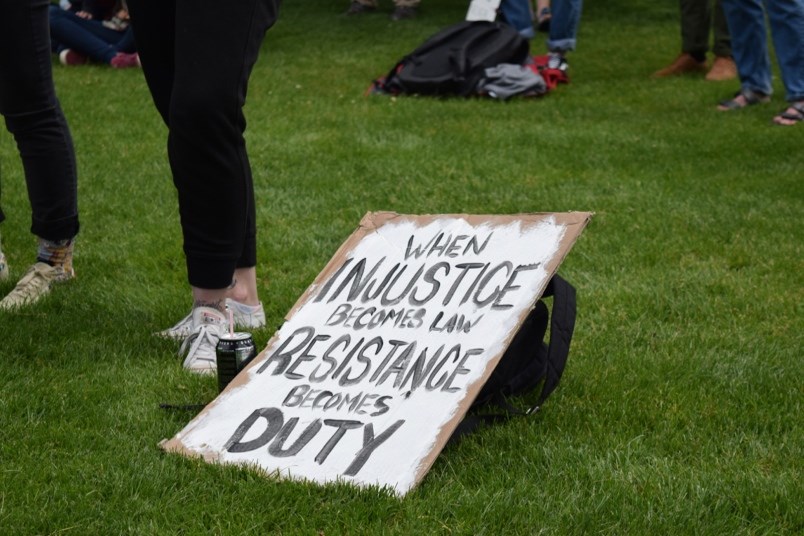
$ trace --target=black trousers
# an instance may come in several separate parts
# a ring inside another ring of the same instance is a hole
[[[147,82],[157,109],[168,128],[168,156],[178,196],[189,282],[196,287],[210,289],[226,288],[231,282],[234,268],[256,266],[256,232],[253,182],[243,134],[247,125],[242,110],[245,103],[248,80],[266,32],[278,16],[279,0],[129,0],[128,4],[138,50]]]
[[[68,126],[55,94],[52,75],[48,20],[49,0],[0,0],[0,113],[4,118],[6,127],[14,137],[22,160],[32,212],[31,232],[42,238],[55,241],[74,237],[79,229],[77,198],[77,174],[73,143]],[[6,217],[0,208],[0,223]]]

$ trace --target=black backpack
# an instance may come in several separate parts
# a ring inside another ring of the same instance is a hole
[[[398,62],[385,78],[374,82],[375,91],[395,94],[446,95],[467,96],[474,92],[486,69],[504,63],[525,64],[529,53],[529,42],[512,27],[504,23],[483,21],[463,21],[440,31]]]
[[[454,441],[475,430],[481,425],[503,421],[514,415],[527,415],[537,412],[558,384],[565,368],[575,324],[576,310],[576,290],[556,273],[548,284],[543,297],[553,296],[552,319],[544,301],[539,300],[524,322],[471,406],[467,415],[454,431],[450,441]],[[524,410],[511,405],[510,399],[518,395],[524,395],[534,390],[543,381],[540,396],[535,404]],[[543,342],[549,319],[550,335],[549,346]],[[488,413],[488,408],[502,409],[503,413]]]

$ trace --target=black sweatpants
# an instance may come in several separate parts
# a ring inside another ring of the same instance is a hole
[[[55,241],[73,238],[78,232],[79,226],[77,199],[77,175],[73,143],[68,126],[54,91],[51,64],[51,55],[48,22],[49,0],[0,0],[0,113],[4,117],[6,128],[13,134],[22,160],[32,212],[31,232],[44,239]],[[6,218],[0,208],[0,223]]]
[[[208,289],[226,288],[231,282],[235,268],[256,266],[256,233],[253,183],[243,135],[246,125],[243,113],[248,81],[266,31],[272,26],[278,16],[279,0],[128,0],[136,43],[146,80],[156,106],[168,128],[168,156],[178,196],[189,282],[196,287]]]

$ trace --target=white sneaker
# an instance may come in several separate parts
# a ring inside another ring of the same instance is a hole
[[[213,373],[217,370],[216,355],[216,347],[220,337],[228,330],[226,315],[216,309],[208,307],[195,307],[191,313],[192,331],[182,344],[178,355],[187,354],[183,363],[184,368],[197,373],[204,374]]]
[[[261,303],[256,306],[250,306],[227,298],[226,305],[233,313],[233,317],[234,323],[237,328],[260,328],[265,326],[266,320],[264,309]],[[179,340],[186,339],[192,332],[192,311],[173,326],[165,330],[155,333],[157,336]]]
[[[66,281],[75,278],[75,273],[72,268],[66,269],[62,266],[52,266],[43,262],[35,262],[26,272],[11,292],[0,301],[0,309],[10,310],[29,305],[37,301],[49,293],[52,284]]]
[[[233,318],[235,326],[239,328],[250,328],[254,329],[266,326],[266,319],[262,302],[255,306],[250,306],[240,302],[235,301],[231,299],[226,299],[226,307],[233,312]]]
[[[550,69],[557,69],[566,72],[568,69],[568,63],[565,57],[561,53],[555,52],[548,52],[548,60],[547,67]]]

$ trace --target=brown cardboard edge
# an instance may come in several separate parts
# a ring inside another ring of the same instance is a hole
[[[348,255],[364,237],[389,221],[401,216],[393,212],[367,212],[362,218],[357,227],[345,240],[312,282],[303,293],[285,316],[286,321],[312,297],[318,287],[334,273]]]

